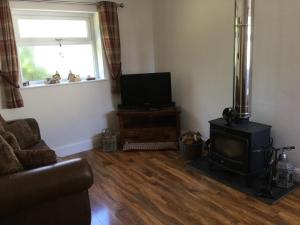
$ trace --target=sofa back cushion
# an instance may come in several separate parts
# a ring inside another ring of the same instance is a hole
[[[54,151],[52,150],[23,150],[19,151],[16,151],[15,153],[17,157],[20,161],[25,169],[32,169],[41,167],[57,163],[57,157]]]
[[[4,126],[0,123],[0,135],[5,132]]]
[[[5,124],[5,121],[1,115],[0,113],[0,124]]]
[[[24,170],[23,166],[22,165],[16,156],[13,149],[1,135],[0,136],[0,175],[6,175],[18,172]]]
[[[27,122],[25,121],[27,120],[18,120],[12,123],[6,124],[5,129],[10,132],[13,133],[17,140],[21,148],[21,149],[25,149],[29,148],[35,144],[39,142],[39,140],[37,136],[35,135],[34,134],[31,128]]]
[[[16,137],[15,136],[15,135],[10,132],[4,131],[6,132],[2,133],[2,136],[6,141],[13,149],[15,151],[20,151],[21,149],[21,148],[18,142]]]

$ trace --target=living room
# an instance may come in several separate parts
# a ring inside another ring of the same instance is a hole
[[[94,175],[94,185],[91,189],[90,196],[92,211],[92,224],[228,224],[232,223],[249,224],[298,224],[300,220],[298,208],[299,190],[294,191],[273,205],[262,203],[254,197],[244,194],[190,169],[177,151],[149,152],[122,152],[93,155],[93,152],[102,152],[99,146],[101,130],[109,128],[118,134],[119,126],[116,111],[121,102],[119,94],[112,93],[110,73],[106,62],[104,48],[97,46],[98,61],[102,62],[104,66],[98,66],[96,80],[85,82],[82,74],[82,82],[23,86],[24,77],[19,77],[20,90],[24,103],[24,107],[13,109],[0,108],[0,114],[7,121],[26,118],[34,118],[38,123],[42,138],[60,158],[69,159],[78,154],[89,162]],[[232,106],[235,40],[234,19],[235,1],[213,0],[124,0],[117,2],[125,7],[118,7],[121,52],[122,74],[129,74],[163,72],[171,72],[173,100],[180,109],[181,131],[199,131],[206,142],[210,137],[210,120],[222,117],[222,111],[227,107]],[[274,140],[273,145],[277,148],[290,145],[296,146],[296,150],[288,152],[288,157],[295,166],[295,180],[299,182],[300,154],[297,149],[300,144],[298,118],[300,107],[294,102],[299,95],[299,78],[297,74],[300,68],[299,60],[300,46],[298,42],[300,34],[297,23],[300,18],[300,3],[296,0],[256,0],[254,18],[252,93],[251,108],[251,121],[272,125],[271,136]],[[68,1],[9,1],[13,20],[25,11],[26,16],[32,12],[61,13],[84,13],[97,16],[97,1],[92,0]],[[179,190],[168,190],[177,199],[184,201],[183,193],[187,194],[187,202],[183,206],[171,200],[166,192],[162,191],[168,184]],[[95,19],[94,29],[95,41],[101,40],[100,26]],[[142,183],[146,180],[159,183],[153,190]],[[119,163],[130,167],[124,174],[133,176],[128,180],[121,174],[124,167]],[[122,192],[122,185],[114,177],[133,189],[126,189],[126,193]],[[18,48],[23,47],[23,43],[17,35],[16,42]],[[159,170],[163,170],[161,175],[155,175]],[[128,194],[139,190],[143,193]],[[188,186],[176,184],[180,181]],[[15,33],[18,28],[14,21]],[[131,166],[130,161],[136,162]],[[143,169],[137,170],[138,165]]]

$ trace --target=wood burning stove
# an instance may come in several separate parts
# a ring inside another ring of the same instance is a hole
[[[230,171],[244,175],[249,175],[262,172],[266,166],[267,160],[265,149],[270,147],[270,138],[271,126],[248,121],[251,116],[251,106],[252,63],[254,20],[254,0],[235,0],[235,38],[234,61],[234,80],[233,103],[233,107],[225,109],[223,113],[223,119],[219,119],[210,121],[210,134],[211,146],[209,156],[209,162],[218,165]]]
[[[267,159],[266,155],[266,151],[270,146],[270,136],[271,126],[252,122],[236,123],[229,125],[223,118],[210,121],[210,135],[211,145],[209,155],[210,162],[230,171],[243,175],[253,175],[262,172],[266,166]]]

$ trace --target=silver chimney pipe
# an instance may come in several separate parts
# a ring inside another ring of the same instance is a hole
[[[237,112],[240,119],[249,119],[251,116],[251,98],[252,76],[253,41],[254,21],[254,0],[235,0],[235,39],[234,62],[234,86],[233,105],[233,109]]]

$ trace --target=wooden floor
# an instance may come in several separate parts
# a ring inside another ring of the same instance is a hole
[[[98,151],[91,151],[79,155],[89,161],[93,169],[95,181],[93,186],[90,190],[93,217],[92,225],[115,225],[119,224],[130,225],[164,225],[225,224],[276,224],[280,225],[293,224],[300,224],[300,190],[298,189],[275,205],[270,206],[202,175],[197,172],[187,168],[177,152],[155,152],[119,153],[111,154]]]

